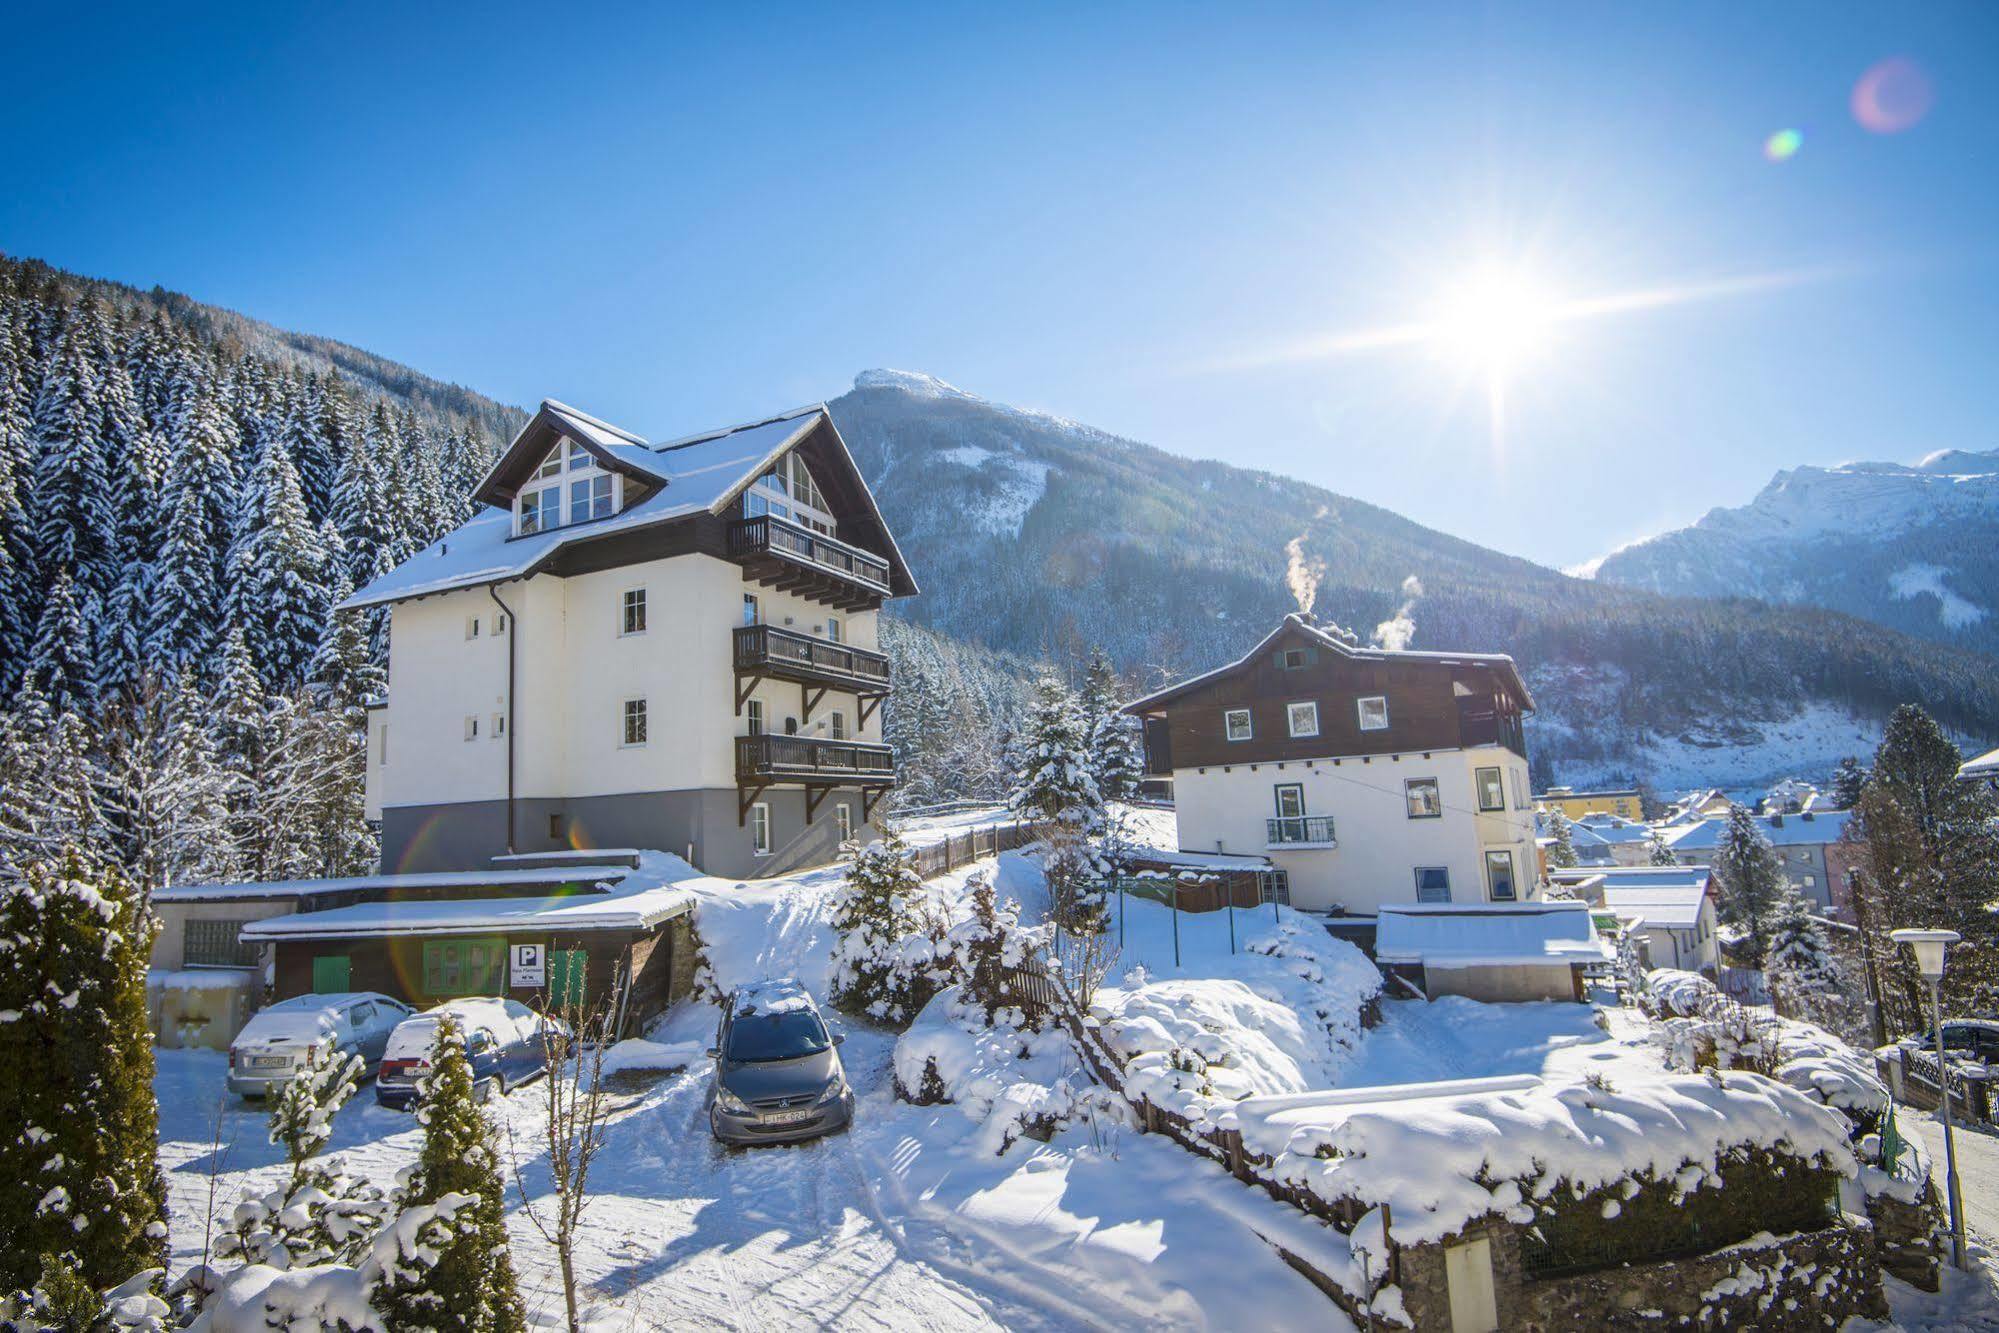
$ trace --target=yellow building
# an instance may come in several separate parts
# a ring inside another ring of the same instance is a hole
[[[1543,812],[1558,810],[1572,821],[1591,814],[1608,813],[1635,820],[1643,819],[1641,799],[1636,789],[1578,792],[1566,787],[1553,787],[1535,797],[1536,810]]]

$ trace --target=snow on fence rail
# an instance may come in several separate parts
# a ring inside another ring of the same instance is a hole
[[[939,841],[916,847],[914,862],[919,875],[927,879],[942,875],[977,860],[993,857],[1004,851],[1015,850],[1033,842],[1040,836],[1040,825],[1019,820],[973,828],[961,834],[948,834]]]

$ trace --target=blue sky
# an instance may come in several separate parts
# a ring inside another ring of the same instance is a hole
[[[518,404],[557,396],[648,434],[669,435],[839,393],[867,366],[923,369],[985,396],[1057,412],[1173,450],[1300,476],[1484,544],[1560,565],[1751,496],[1779,466],[1999,445],[1999,6],[1591,5],[1227,6],[626,7],[474,6],[35,7],[10,17],[15,50],[48,52],[35,78],[12,80],[0,144],[0,249],[143,285],[162,284],[285,326],[337,337]],[[1480,371],[1428,344],[1300,357],[1314,341],[1425,320],[1482,264],[1527,270],[1565,299],[1784,275],[1735,294],[1570,322],[1507,379],[1505,429],[1495,435]],[[1899,134],[1864,130],[1849,108],[1855,81],[1880,60],[1910,59],[1934,95],[1926,116]],[[1804,134],[1794,156],[1767,161],[1764,140],[1784,127]]]

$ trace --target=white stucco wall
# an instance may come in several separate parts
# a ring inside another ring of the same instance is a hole
[[[1370,915],[1383,904],[1416,902],[1415,869],[1420,866],[1447,866],[1454,903],[1487,902],[1485,851],[1512,851],[1518,900],[1538,897],[1531,807],[1517,799],[1526,789],[1526,763],[1507,749],[1497,746],[1355,759],[1275,762],[1174,771],[1180,849],[1264,855],[1288,872],[1292,905],[1311,910],[1340,909]],[[1303,786],[1306,815],[1333,815],[1338,846],[1331,849],[1288,849],[1266,846],[1266,820],[1276,814],[1275,787],[1293,782]],[[1409,818],[1403,782],[1419,778],[1437,779],[1444,811],[1438,818]],[[1478,812],[1475,769],[1501,767],[1506,809],[1489,813]]]
[[[559,798],[734,787],[733,738],[747,732],[747,719],[736,714],[731,632],[744,621],[743,593],[757,594],[764,622],[823,639],[829,615],[840,615],[843,641],[868,650],[877,647],[875,612],[841,614],[815,602],[746,584],[740,566],[705,555],[691,554],[564,579],[543,575],[498,589],[518,620],[504,635],[494,632],[500,610],[483,588],[397,604],[392,611],[389,705],[371,715],[370,809],[504,799],[507,745],[494,720],[506,712],[508,637],[518,634],[513,726],[517,796]],[[880,710],[862,728],[853,697],[834,690],[824,695],[800,734],[827,736],[834,710],[843,713],[849,738],[880,740]],[[763,700],[767,730],[781,733],[785,717],[802,716],[797,685],[765,682],[752,697]],[[642,696],[648,702],[648,737],[643,747],[622,744],[623,703]],[[648,626],[641,634],[621,635],[624,593],[645,588]],[[465,739],[466,717],[478,718],[478,738]],[[480,636],[467,638],[468,620],[480,620]],[[380,732],[388,728],[386,763]]]

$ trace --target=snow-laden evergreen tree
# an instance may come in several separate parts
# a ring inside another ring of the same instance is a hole
[[[1054,674],[1045,672],[1036,682],[1033,704],[1027,720],[1019,773],[1009,805],[1023,818],[1062,826],[1084,837],[1095,833],[1102,822],[1103,800],[1091,771],[1088,739],[1075,696]]]
[[[439,1247],[436,1263],[420,1273],[387,1285],[374,1301],[391,1333],[518,1333],[528,1327],[509,1251],[504,1191],[492,1127],[478,1104],[461,1025],[449,1014],[438,1023],[423,1100],[418,1112],[424,1131],[422,1148],[397,1200],[402,1208],[431,1205],[452,1194],[470,1196],[475,1201],[456,1212],[451,1237]]]
[[[310,520],[315,523],[329,514],[338,461],[334,438],[327,434],[326,397],[323,381],[316,375],[307,375],[285,399],[280,413],[277,436],[297,472],[302,499]]]
[[[1845,756],[1838,762],[1833,779],[1831,794],[1835,807],[1844,810],[1852,810],[1859,804],[1868,775],[1855,756]]]
[[[152,606],[147,644],[147,658],[163,669],[176,672],[205,663],[216,650],[222,600],[216,580],[214,539],[206,525],[207,504],[197,489],[187,487],[170,490],[164,543],[151,580]]]
[[[1677,854],[1670,844],[1666,842],[1660,830],[1655,828],[1648,833],[1647,844],[1648,865],[1659,867],[1677,866],[1679,862]]]
[[[104,718],[99,764],[103,814],[113,855],[147,893],[169,884],[233,878],[234,865],[229,823],[230,779],[217,762],[214,746],[202,723],[207,704],[190,675],[167,686],[148,675]]]
[[[942,973],[939,942],[925,935],[922,906],[925,890],[915,867],[912,849],[891,826],[877,842],[854,848],[845,880],[832,899],[832,922],[839,935],[833,946],[830,997],[837,1007],[897,1027],[908,1023],[936,991]]]
[[[45,1258],[62,1260],[92,1288],[108,1288],[166,1260],[165,1184],[158,1168],[153,1046],[145,999],[146,964],[157,926],[137,891],[122,875],[72,853],[30,867],[23,878],[0,881],[0,1126],[0,1290],[22,1290],[39,1280]]]
[[[36,557],[32,534],[22,498],[32,472],[31,396],[27,376],[30,353],[23,303],[0,290],[0,698],[12,692],[24,670],[32,630],[29,568]]]
[[[95,634],[98,696],[110,698],[134,687],[147,666],[152,629],[154,564],[160,554],[163,513],[161,499],[165,476],[164,443],[154,431],[139,421],[127,424],[128,434],[118,459],[113,498],[116,520],[114,544],[116,576],[102,603],[104,613]]]
[[[1752,967],[1763,967],[1767,956],[1773,916],[1789,886],[1777,855],[1747,807],[1731,803],[1711,866],[1720,884],[1720,915],[1723,922],[1740,930],[1742,951]]]
[[[1803,894],[1787,886],[1772,914],[1769,929],[1769,948],[1765,968],[1772,997],[1779,1014],[1837,1030],[1846,1007],[1843,979],[1826,933]]]
[[[275,684],[287,689],[304,681],[317,647],[327,607],[324,580],[326,557],[319,533],[306,511],[296,472],[275,431],[264,443],[257,466],[244,488],[227,560],[228,578],[227,603],[232,621],[244,631],[255,661]]]
[[[370,654],[364,612],[349,610],[331,611],[308,675],[318,695],[365,739],[366,728],[365,701],[386,691],[386,673]],[[336,607],[353,594],[344,567],[337,571],[328,603]]]
[[[1102,649],[1093,649],[1087,666],[1080,704],[1084,719],[1091,772],[1103,801],[1125,801],[1136,795],[1144,774],[1144,762],[1136,720],[1122,713],[1119,684],[1114,667]]]
[[[1546,852],[1546,863],[1551,870],[1575,868],[1579,863],[1579,857],[1574,847],[1572,823],[1560,809],[1550,808],[1547,818],[1547,826],[1551,840]]]
[[[80,311],[72,311],[57,336],[56,345],[44,370],[36,398],[32,425],[36,455],[29,508],[35,520],[35,559],[41,568],[66,570],[78,585],[101,593],[114,581],[116,519],[112,501],[111,475],[104,460],[97,369],[89,354],[89,340]]]
[[[96,699],[96,674],[93,638],[68,567],[59,567],[49,588],[35,633],[29,661],[29,674],[58,710],[90,708]]]

